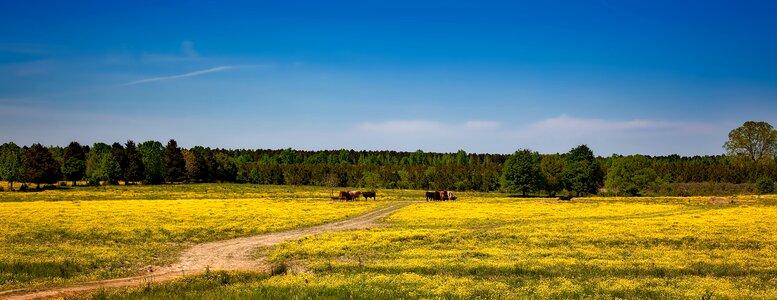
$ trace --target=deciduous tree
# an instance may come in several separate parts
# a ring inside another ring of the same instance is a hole
[[[603,174],[599,166],[594,157],[593,153],[587,145],[581,145],[572,149],[565,156],[564,170],[562,174],[562,181],[566,189],[575,193],[579,196],[586,193],[595,194],[602,184],[603,178]]]
[[[729,140],[725,142],[723,146],[726,150],[728,155],[734,156],[745,157],[751,161],[756,162],[777,155],[777,131],[768,122],[763,122],[747,121],[741,126],[733,130],[728,134]]]
[[[503,167],[502,178],[502,185],[504,189],[510,192],[521,192],[524,197],[528,192],[535,191],[540,188],[542,181],[542,175],[540,167],[540,155],[536,152],[527,149],[523,149],[515,152],[505,163]]]
[[[72,181],[72,185],[75,186],[78,180],[83,179],[86,174],[86,154],[84,153],[84,149],[79,143],[74,141],[69,144],[64,150],[63,159],[62,172],[65,180]]]
[[[1,145],[0,148],[0,178],[9,182],[11,191],[13,191],[13,183],[23,180],[26,173],[23,158],[23,149],[12,142]]]
[[[138,149],[141,155],[142,163],[144,169],[143,182],[147,184],[158,184],[163,182],[164,178],[163,172],[165,164],[164,156],[165,152],[165,148],[159,141],[147,141],[139,144]]]
[[[562,182],[562,174],[564,166],[564,162],[559,154],[553,154],[549,155],[544,155],[541,160],[540,167],[543,178],[544,188],[551,197],[556,195],[557,192],[561,191],[563,187]]]
[[[35,143],[24,152],[24,159],[26,174],[26,179],[32,182],[36,183],[36,188],[39,189],[41,183],[52,184],[50,183],[55,183],[62,178],[61,167],[48,149],[40,144]]]
[[[656,183],[657,175],[653,168],[649,158],[641,155],[633,155],[624,157],[616,156],[612,157],[612,164],[609,169],[606,178],[605,185],[609,191],[616,193],[626,192],[632,196],[637,196],[640,192],[650,187]]]

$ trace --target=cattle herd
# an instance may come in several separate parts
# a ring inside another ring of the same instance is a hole
[[[363,196],[366,201],[370,198],[376,200],[376,191],[367,191],[363,192],[356,190],[352,191],[340,191],[338,197],[332,197],[332,201],[333,200],[358,201]],[[443,191],[427,191],[425,195],[426,195],[426,201],[441,201],[456,200],[457,196],[451,191],[441,190]]]
[[[426,201],[439,201],[456,200],[457,198],[452,191],[446,191],[442,190],[444,191],[427,191],[426,194]]]
[[[370,198],[374,200],[376,199],[376,192],[374,191],[369,191],[363,192],[356,190],[354,191],[340,191],[340,192],[338,197],[334,197],[331,199],[336,200],[347,200],[345,201],[359,200],[360,197],[364,197],[365,199],[366,200]]]

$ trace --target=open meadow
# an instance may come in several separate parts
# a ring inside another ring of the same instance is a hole
[[[204,185],[146,186],[115,186],[75,188],[26,193],[0,193],[0,290],[13,288],[56,285],[64,283],[120,277],[138,274],[145,266],[169,264],[181,250],[193,244],[326,223],[364,213],[384,205],[379,202],[340,202],[322,201],[330,193],[316,188],[274,187],[231,184],[210,184]]]
[[[144,266],[170,264],[183,249],[197,243],[309,226],[348,218],[398,202],[416,200],[382,219],[384,226],[311,235],[281,243],[270,249],[256,249],[255,258],[266,257],[277,271],[272,275],[260,272],[223,272],[215,270],[167,282],[77,296],[86,298],[147,299],[212,299],[343,298],[366,299],[426,298],[461,299],[570,298],[606,298],[777,299],[777,196],[738,196],[721,201],[707,197],[660,198],[576,198],[571,201],[537,198],[517,198],[498,193],[458,193],[460,201],[426,202],[422,191],[379,190],[377,201],[335,202],[328,200],[329,188],[219,184],[79,188],[31,193],[0,193],[0,287],[4,289],[52,286],[67,283],[140,274]]]

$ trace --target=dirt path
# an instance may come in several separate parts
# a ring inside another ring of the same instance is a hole
[[[298,239],[307,235],[315,235],[330,232],[368,228],[380,225],[376,221],[405,206],[410,203],[400,203],[381,208],[347,220],[310,227],[246,237],[212,242],[196,245],[184,251],[176,264],[166,267],[151,267],[152,271],[145,275],[133,277],[87,282],[66,287],[43,290],[34,290],[20,289],[0,292],[0,299],[14,300],[59,297],[107,288],[133,287],[154,282],[160,282],[172,280],[188,275],[204,272],[207,267],[213,270],[243,270],[266,271],[269,267],[263,258],[252,257],[257,248],[277,245],[281,242]]]

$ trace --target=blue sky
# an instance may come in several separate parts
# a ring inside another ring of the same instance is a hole
[[[545,153],[564,152],[585,142],[599,155],[621,154],[684,155],[720,154],[728,131],[751,119],[777,124],[777,24],[777,1],[596,1],[480,1],[453,3],[449,1],[237,1],[224,4],[201,0],[160,4],[153,1],[20,1],[5,3],[0,11],[0,142],[13,141],[22,144],[66,145],[72,139],[84,143],[176,138],[180,145],[237,148],[268,148],[456,151],[506,153],[525,147]]]

